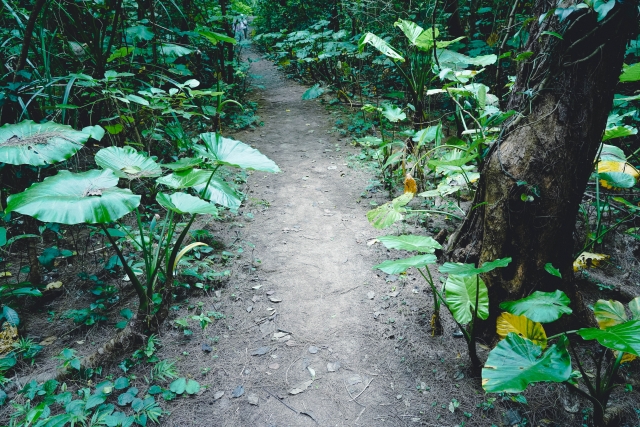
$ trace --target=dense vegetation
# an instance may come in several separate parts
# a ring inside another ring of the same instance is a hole
[[[42,382],[33,380],[15,394],[11,426],[128,425],[158,422],[163,412],[157,399],[197,393],[200,384],[179,375],[170,362],[156,358],[157,333],[177,293],[189,287],[207,288],[225,274],[223,263],[201,261],[208,255],[223,261],[206,230],[191,230],[198,214],[220,219],[237,211],[244,197],[236,187],[246,179],[245,170],[278,172],[276,164],[255,149],[222,134],[260,122],[248,95],[247,67],[239,55],[248,42],[236,26],[240,14],[255,15],[253,40],[288,76],[310,85],[303,99],[324,98],[331,107],[347,110],[346,120],[336,124],[338,132],[350,134],[361,151],[360,159],[377,165],[375,187],[386,189],[393,200],[368,212],[371,225],[380,230],[411,216],[426,225],[435,215],[458,223],[463,230],[445,246],[444,288],[434,280],[428,266],[436,263],[444,240],[421,235],[383,236],[378,239],[388,248],[418,252],[414,257],[386,261],[375,267],[392,275],[416,268],[433,293],[432,335],[441,335],[440,308],[448,309],[468,344],[471,372],[481,375],[487,393],[520,393],[532,382],[563,382],[593,404],[587,421],[598,426],[618,422],[621,412],[605,411],[623,370],[640,354],[640,298],[629,294],[623,303],[601,298],[587,308],[573,276],[607,258],[612,234],[639,241],[640,93],[640,49],[637,2],[573,1],[558,7],[542,2],[456,1],[337,1],[258,0],[250,6],[238,0],[163,2],[116,0],[106,2],[2,0],[0,57],[5,71],[0,80],[0,293],[3,325],[0,370],[0,405],[9,404],[10,373],[36,359],[43,346],[19,335],[20,318],[63,285],[55,277],[55,265],[65,259],[77,259],[79,275],[94,296],[88,307],[76,307],[64,314],[76,324],[88,326],[107,321],[122,294],[107,280],[125,275],[138,301],[137,311],[123,310],[112,336],[97,353],[81,359],[66,347],[58,356],[63,373]],[[120,363],[124,373],[137,363],[153,364],[148,389],[141,394],[125,377],[99,379],[100,368],[123,351],[133,355]],[[223,314],[201,308],[191,317],[204,329]],[[498,337],[487,361],[480,360],[475,350],[479,336],[489,341]],[[65,377],[85,380],[80,390],[67,391]],[[557,220],[554,226],[535,222],[552,211]],[[108,248],[108,255],[95,261],[95,247]],[[180,262],[192,281],[174,275]],[[554,143],[536,135],[556,135]]]

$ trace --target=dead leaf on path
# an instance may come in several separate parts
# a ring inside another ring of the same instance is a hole
[[[254,350],[250,355],[259,356],[263,355],[270,351],[270,347],[268,346],[264,346]]]
[[[359,375],[354,375],[356,376],[349,377],[346,381],[348,385],[354,385],[362,382],[362,377]]]
[[[258,396],[255,394],[253,393],[248,395],[248,403],[255,406],[258,406],[259,400]]]
[[[283,301],[282,300],[274,297],[269,297],[269,300],[274,303],[278,303]]]
[[[336,170],[337,168],[337,166],[335,165],[330,165],[332,166],[328,166],[327,169],[330,170]]]
[[[252,298],[252,302],[254,302],[255,303],[259,301],[260,297],[256,295],[255,294]]]
[[[270,290],[266,292],[266,295],[269,296],[275,293],[275,291],[274,290]]]
[[[274,333],[273,337],[276,339],[282,338],[288,335],[290,335],[289,334],[282,332],[277,332],[275,333]]]
[[[268,365],[268,368],[272,370],[276,370],[279,369],[279,365],[278,363],[275,363]]]
[[[253,306],[248,306],[246,309],[246,311],[250,313],[253,309]]]
[[[375,292],[371,291],[367,293],[367,295],[368,299],[373,300],[375,297]]]
[[[297,345],[297,344],[294,340],[290,340],[286,342],[285,345],[290,346],[290,347],[293,346]]]
[[[371,246],[375,244],[376,243],[380,242],[379,241],[378,239],[372,239],[368,241],[367,242],[367,246]]]
[[[219,391],[215,393],[213,397],[215,401],[219,399],[224,395],[224,391]]]
[[[308,350],[310,354],[316,354],[318,351],[318,347],[314,346],[310,346]]]
[[[57,339],[57,337],[55,336],[50,336],[39,342],[39,345],[46,346],[53,344]]]
[[[314,369],[309,366],[308,365],[307,369],[309,372],[313,380],[314,379],[315,379],[316,374]]]
[[[261,285],[257,285],[253,287],[252,288],[252,289],[257,290],[261,288],[263,286]]]
[[[387,294],[390,297],[396,297],[398,296],[400,292],[398,291],[393,291],[395,292],[391,292]]]
[[[233,398],[237,398],[243,395],[244,393],[244,388],[242,385],[238,385],[233,391],[231,395]]]
[[[313,380],[307,380],[309,381],[302,382],[293,387],[290,391],[289,389],[289,394],[294,395],[296,395],[305,391],[313,382]]]
[[[336,361],[337,362],[331,362],[327,363],[327,368],[328,372],[336,372],[341,366],[340,362]]]
[[[57,282],[52,282],[48,284],[45,288],[45,291],[48,291],[53,289],[57,289],[61,287],[63,283],[60,281],[55,281]]]
[[[593,253],[583,252],[573,263],[573,268],[575,272],[589,267],[594,268],[598,266],[601,262],[610,258],[609,255]]]

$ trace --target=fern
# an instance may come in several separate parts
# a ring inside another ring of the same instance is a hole
[[[151,373],[151,377],[152,381],[166,381],[170,379],[174,379],[178,377],[178,372],[175,366],[175,362],[168,360],[161,360],[152,368]]]

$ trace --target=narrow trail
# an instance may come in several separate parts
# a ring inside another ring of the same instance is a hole
[[[441,355],[428,349],[429,340],[426,307],[428,298],[422,283],[412,278],[393,278],[371,269],[389,255],[385,249],[366,243],[381,234],[367,223],[366,214],[370,199],[359,197],[372,177],[368,172],[347,167],[347,157],[356,150],[331,130],[335,121],[320,102],[300,100],[306,88],[286,78],[269,62],[250,49],[251,74],[258,76],[254,83],[263,87],[255,92],[264,126],[232,135],[237,139],[249,143],[275,161],[283,171],[279,174],[253,173],[248,180],[248,200],[241,213],[254,215],[235,231],[242,240],[256,246],[217,298],[226,317],[226,329],[217,331],[221,338],[217,344],[218,358],[212,363],[202,356],[197,366],[211,366],[211,371],[201,383],[210,387],[196,402],[178,402],[166,424],[180,427],[193,426],[363,426],[454,425],[453,421],[423,424],[438,392],[420,391],[426,383],[441,382],[449,391],[454,373],[442,368]],[[259,266],[251,272],[250,257],[259,258]],[[239,398],[231,397],[238,385],[245,391]],[[304,391],[294,395],[289,392],[297,386]],[[446,419],[448,411],[438,408]],[[252,251],[245,243],[244,252]],[[446,353],[458,350],[456,345]]]

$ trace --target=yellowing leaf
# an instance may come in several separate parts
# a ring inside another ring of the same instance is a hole
[[[17,327],[13,325],[8,322],[4,322],[3,327],[1,332],[0,330],[0,355],[3,355],[14,349],[12,344],[18,341],[18,332]]]
[[[57,289],[61,287],[63,283],[60,281],[55,281],[57,282],[52,282],[48,284],[45,288],[45,291],[48,291],[53,289]]]
[[[417,192],[417,184],[413,177],[412,178],[411,174],[407,173],[404,182],[404,193],[411,193],[416,194]]]
[[[624,307],[620,302],[612,300],[607,301],[605,300],[598,300],[594,305],[593,309],[594,311],[594,315],[601,329],[605,329],[625,322],[628,320]]]
[[[610,255],[591,253],[587,252],[583,252],[573,263],[573,268],[575,272],[589,267],[594,268],[598,266],[602,261],[610,258]]]
[[[3,271],[5,272],[0,272],[0,277],[10,277],[13,275],[8,271]]]
[[[629,353],[624,353],[620,363],[622,364],[631,362],[637,358],[638,357],[634,355]],[[614,355],[617,359],[617,357],[619,353],[618,351],[614,351]]]
[[[521,337],[528,339],[544,349],[547,344],[547,338],[542,323],[534,322],[522,315],[515,315],[504,311],[497,319],[496,331],[502,340],[511,332],[515,333]]]
[[[53,344],[57,339],[57,337],[55,336],[50,336],[39,342],[39,345],[46,346]]]
[[[628,163],[624,161],[602,160],[598,162],[597,169],[597,173],[605,173],[612,172],[623,173],[631,176],[635,179],[636,183],[640,177],[640,173],[635,167]],[[610,189],[615,189],[608,181],[604,180],[600,180],[600,185],[605,188]]]

